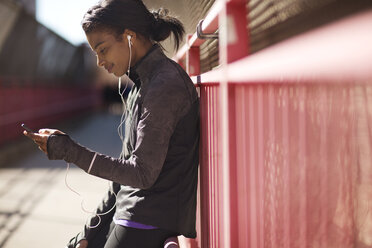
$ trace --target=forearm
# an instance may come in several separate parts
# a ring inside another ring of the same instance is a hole
[[[67,162],[75,164],[86,172],[90,169],[89,174],[121,184],[138,188],[149,188],[156,180],[158,170],[154,171],[151,167],[142,165],[142,167],[136,156],[132,156],[129,160],[123,160],[114,158],[97,153],[95,160],[92,161],[96,153],[76,143],[67,135],[51,135],[48,140],[47,148],[48,150],[48,158],[52,160],[57,160],[61,159]]]

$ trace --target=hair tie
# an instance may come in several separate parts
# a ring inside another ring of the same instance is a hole
[[[153,11],[152,13],[154,17],[155,21],[156,22],[157,22],[165,17],[169,14],[169,10],[164,8],[161,8],[156,11]]]

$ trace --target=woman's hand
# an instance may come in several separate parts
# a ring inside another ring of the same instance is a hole
[[[40,129],[38,133],[34,133],[26,131],[23,132],[23,134],[31,139],[38,145],[40,150],[47,154],[47,141],[50,135],[56,134],[60,134],[65,135],[65,133],[55,129]]]

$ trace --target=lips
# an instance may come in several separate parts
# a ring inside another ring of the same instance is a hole
[[[113,66],[114,65],[109,65],[111,66],[105,66],[105,68],[110,74],[112,72]]]

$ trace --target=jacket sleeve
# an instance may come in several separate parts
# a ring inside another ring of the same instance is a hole
[[[155,182],[159,175],[165,160],[167,153],[170,139],[179,119],[190,109],[191,101],[188,92],[182,83],[173,84],[160,79],[153,82],[156,86],[149,89],[144,97],[141,109],[141,113],[137,129],[137,137],[135,149],[130,157],[125,160],[109,157],[98,153],[90,170],[90,174],[124,185],[131,186],[136,188],[147,189],[151,187]],[[47,146],[49,159],[63,159],[68,162],[72,162],[87,172],[93,159],[95,152],[92,151],[74,142],[69,136],[55,135],[50,135]]]

